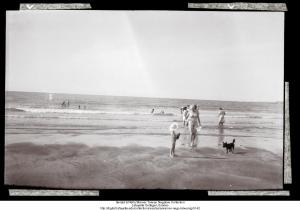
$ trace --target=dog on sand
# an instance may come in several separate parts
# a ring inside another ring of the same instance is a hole
[[[235,139],[233,139],[233,141],[231,143],[223,142],[223,148],[226,148],[226,153],[230,152],[233,153],[234,151],[235,143]]]

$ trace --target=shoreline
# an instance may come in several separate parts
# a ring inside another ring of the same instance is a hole
[[[263,189],[278,189],[282,187],[283,167],[282,154],[260,148],[248,146],[244,147],[236,146],[235,153],[227,155],[224,148],[217,148],[216,144],[207,144],[208,140],[203,140],[195,152],[177,142],[175,154],[178,155],[174,159],[169,158],[169,152],[170,138],[162,139],[154,139],[153,137],[133,139],[137,144],[130,143],[124,138],[113,138],[101,141],[97,135],[85,135],[74,136],[60,135],[40,136],[44,141],[32,138],[37,135],[28,136],[24,135],[16,135],[24,141],[11,141],[5,145],[5,184],[11,185],[58,188],[63,189],[155,189],[183,189],[238,190]]]
[[[170,134],[163,135],[154,135],[124,134],[112,134],[108,135],[95,133],[86,134],[78,133],[67,134],[61,133],[53,134],[55,133],[45,134],[41,133],[33,134],[6,134],[6,139],[5,144],[6,146],[10,144],[29,142],[39,145],[56,144],[62,145],[74,143],[84,144],[91,147],[103,146],[120,147],[135,145],[153,148],[160,147],[170,148],[171,143]],[[249,137],[241,138],[236,138],[236,148],[252,147],[269,151],[277,155],[282,156],[283,154],[283,142],[279,139],[266,139],[259,137]],[[211,136],[200,135],[198,147],[200,148],[204,147],[217,148],[220,143],[219,135]],[[185,148],[187,143],[190,136],[185,132],[181,132],[181,137],[176,143],[176,149]],[[224,141],[231,142],[233,137],[224,136]]]

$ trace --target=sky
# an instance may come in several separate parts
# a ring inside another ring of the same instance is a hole
[[[284,49],[284,14],[280,12],[234,12],[178,11],[73,11],[8,11],[6,26],[6,91],[18,91],[107,95],[153,97],[237,101],[283,101]]]

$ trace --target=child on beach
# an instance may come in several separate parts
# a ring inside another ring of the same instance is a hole
[[[180,137],[180,133],[176,133],[176,132],[178,128],[178,127],[177,123],[172,123],[170,127],[171,137],[171,141],[170,156],[172,159],[175,155],[175,150],[176,142],[179,138]]]

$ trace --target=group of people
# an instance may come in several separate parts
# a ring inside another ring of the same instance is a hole
[[[184,128],[188,128],[190,136],[190,146],[192,150],[197,146],[198,133],[197,135],[198,130],[202,128],[199,112],[199,106],[198,106],[194,104],[192,105],[188,105],[179,109],[181,110],[183,125]],[[175,147],[177,139],[179,139],[180,133],[175,132],[178,128],[178,126],[176,123],[172,123],[170,127],[172,143],[171,141],[170,157],[173,158],[175,154]],[[219,112],[218,117],[219,117],[218,126],[222,128],[225,122],[225,115],[226,113],[223,108],[219,108]]]
[[[194,105],[189,105],[181,108],[182,118],[183,122],[183,126],[188,128],[190,135],[190,145],[192,149],[197,145],[196,140],[197,142],[197,129],[201,129],[201,124],[199,112],[199,108],[197,105],[193,104]]]
[[[65,100],[67,101],[63,101],[61,105],[62,108],[65,108],[70,106],[70,104],[69,100]]]
[[[66,100],[62,102],[61,107],[64,108],[69,108],[70,106],[70,101],[68,100]],[[85,104],[84,106],[78,105],[78,109],[86,109],[86,108]]]
[[[155,110],[153,107],[150,113],[153,114],[154,114]],[[159,111],[161,112],[157,112],[160,114],[165,114],[164,110]]]

